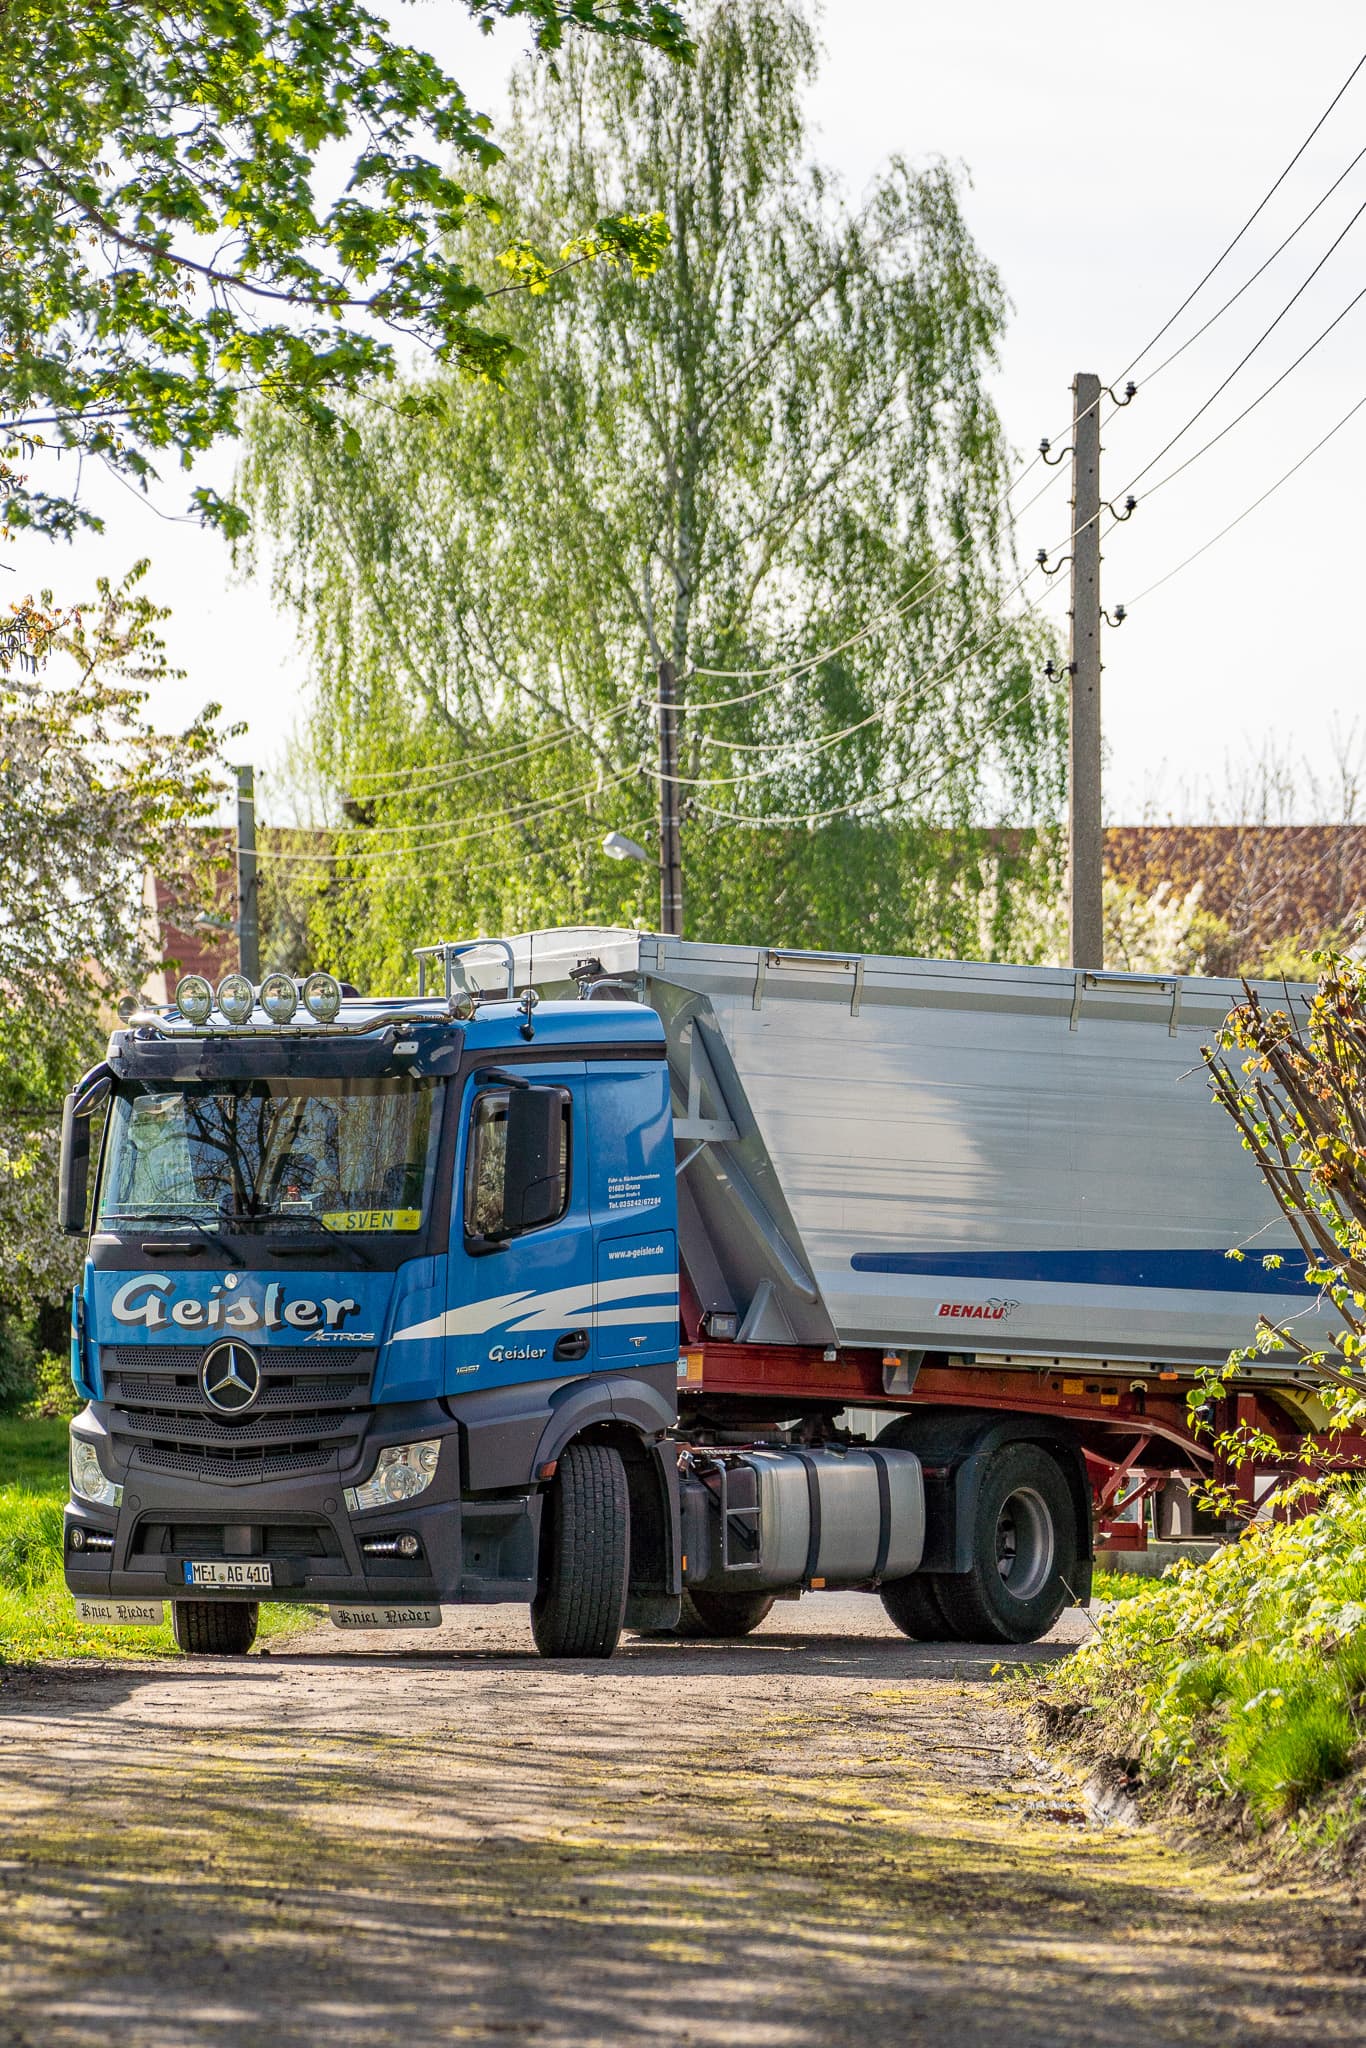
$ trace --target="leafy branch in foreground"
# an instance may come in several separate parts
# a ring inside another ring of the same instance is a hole
[[[143,879],[150,870],[183,902],[208,901],[211,852],[202,829],[223,787],[218,766],[228,732],[211,705],[182,734],[163,734],[145,716],[147,688],[171,677],[158,629],[166,614],[138,588],[147,565],[141,562],[119,587],[102,581],[91,607],[58,612],[47,597],[13,605],[0,627],[0,1046],[0,1310],[51,1298],[69,1276],[70,1246],[56,1235],[52,1213],[57,1119],[62,1091],[98,1045],[102,1013],[122,989],[137,989],[158,961],[159,939],[144,911]]]
[[[80,448],[145,486],[156,450],[175,449],[184,463],[235,428],[243,398],[265,394],[317,428],[332,429],[338,400],[396,372],[398,344],[410,341],[479,378],[498,380],[515,347],[480,317],[490,297],[454,253],[472,222],[497,223],[498,208],[483,182],[501,156],[487,120],[429,54],[394,39],[382,14],[354,0],[198,0],[177,7],[154,0],[61,9],[44,0],[0,0],[0,448]],[[466,10],[485,31],[500,17],[522,17],[540,50],[557,50],[569,32],[645,42],[678,57],[691,51],[680,13],[653,0],[465,0]],[[639,275],[657,260],[659,234],[647,219],[610,214],[566,251],[566,260],[614,259]],[[99,523],[70,491],[48,494],[11,475],[1,496],[5,522],[56,534]],[[241,509],[203,488],[192,494],[203,517],[241,533]],[[534,287],[537,272],[518,260],[513,284]],[[350,149],[349,169],[331,176],[337,149]]]
[[[1366,965],[1346,953],[1330,951],[1314,955],[1321,976],[1311,997],[1285,995],[1284,1007],[1270,1006],[1259,990],[1244,981],[1244,1000],[1229,1014],[1217,1047],[1202,1048],[1217,1101],[1230,1116],[1255,1159],[1308,1264],[1306,1277],[1336,1309],[1344,1324],[1327,1346],[1305,1342],[1288,1323],[1260,1318],[1255,1343],[1232,1356],[1191,1398],[1196,1405],[1224,1392],[1243,1363],[1273,1351],[1287,1351],[1319,1376],[1326,1390],[1329,1433],[1337,1436],[1366,1419],[1366,1104]],[[1219,1441],[1231,1464],[1275,1448],[1242,1427]],[[1323,1446],[1306,1437],[1304,1461],[1309,1464]],[[1281,1265],[1279,1254],[1262,1260],[1269,1270]],[[1227,1055],[1239,1052],[1248,1055],[1235,1065]]]

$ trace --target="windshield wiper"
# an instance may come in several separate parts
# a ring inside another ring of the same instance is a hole
[[[227,1220],[235,1222],[248,1222],[257,1226],[262,1235],[267,1235],[271,1226],[284,1225],[324,1234],[341,1242],[363,1266],[372,1267],[375,1262],[355,1243],[351,1233],[341,1231],[328,1224],[320,1217],[288,1212],[266,1212],[255,1216],[233,1217]],[[292,1249],[305,1250],[309,1247],[300,1246]],[[281,1252],[286,1247],[275,1247]]]
[[[221,1252],[226,1260],[241,1267],[245,1262],[235,1249],[223,1240],[221,1233],[194,1216],[170,1211],[146,1210],[134,1211],[118,1210],[108,1212],[108,1220],[164,1223],[176,1228],[187,1228],[197,1231],[205,1242],[213,1249]],[[185,1244],[181,1246],[172,1242],[164,1247],[160,1241],[148,1241],[141,1246],[144,1251],[155,1252],[164,1248],[199,1249],[197,1245]]]

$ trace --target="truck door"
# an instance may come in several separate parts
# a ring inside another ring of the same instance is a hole
[[[673,1364],[679,1355],[678,1278],[673,1136],[667,1065],[663,1060],[589,1063],[586,1081],[590,1162],[590,1202],[595,1243],[596,1303],[595,1357],[605,1366]]]
[[[592,1236],[588,1198],[588,1153],[583,1062],[555,1062],[518,1069],[512,1064],[470,1079],[462,1106],[451,1215],[449,1304],[445,1324],[447,1394],[551,1377],[560,1378],[591,1369],[593,1296]]]

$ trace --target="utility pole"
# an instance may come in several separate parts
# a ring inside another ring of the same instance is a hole
[[[1077,373],[1073,381],[1072,540],[1069,685],[1069,820],[1068,865],[1070,955],[1073,967],[1098,970],[1104,966],[1100,663],[1100,380],[1094,373]]]
[[[657,707],[660,796],[661,930],[664,935],[683,936],[683,886],[681,850],[676,680],[673,662],[666,656],[658,664],[658,703]]]
[[[239,971],[255,985],[260,979],[259,914],[254,797],[254,768],[248,765],[235,768],[237,787],[237,875],[239,958]]]

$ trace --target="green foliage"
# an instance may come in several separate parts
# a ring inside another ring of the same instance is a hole
[[[145,485],[159,450],[188,458],[236,429],[242,399],[264,393],[316,429],[335,429],[338,398],[395,373],[398,343],[412,341],[479,378],[499,379],[514,347],[486,318],[488,295],[453,253],[472,225],[498,219],[485,181],[500,157],[488,123],[433,58],[392,38],[383,14],[354,0],[204,0],[174,7],[157,0],[62,8],[41,0],[8,0],[0,55],[0,440],[28,450],[76,447]],[[540,49],[559,49],[569,31],[642,41],[680,56],[690,48],[678,11],[643,0],[465,0],[467,11],[487,30],[501,17],[523,17]],[[10,475],[4,519],[57,534],[94,520],[69,492],[43,492]],[[604,218],[567,260],[607,255],[631,267],[657,243],[647,223]],[[202,516],[240,533],[242,509],[203,488],[192,494]],[[336,151],[349,151],[349,168],[331,180]]]
[[[318,681],[307,768],[337,792],[335,858],[279,860],[308,906],[316,950],[373,985],[402,986],[416,939],[550,922],[655,920],[658,870],[601,856],[606,828],[649,841],[658,800],[653,704],[662,659],[678,676],[688,928],[720,939],[898,948],[1009,951],[1015,900],[1053,873],[1064,764],[1057,689],[1039,678],[1048,639],[1034,620],[1005,603],[1016,576],[1000,509],[1007,454],[987,389],[1006,310],[1000,280],[966,231],[956,173],[892,162],[856,211],[811,159],[802,102],[818,57],[807,16],[779,0],[714,0],[699,13],[697,58],[685,72],[635,45],[594,40],[516,78],[507,167],[488,177],[501,219],[475,270],[489,284],[510,243],[542,292],[505,305],[507,331],[523,350],[500,393],[435,371],[345,409],[349,435],[322,444],[277,407],[256,410],[239,492],[271,539],[278,595],[301,619]],[[619,208],[626,195],[670,232],[656,275],[599,264],[572,282],[552,275],[559,223]],[[978,898],[995,906],[984,942]],[[997,828],[1043,824],[1039,838]]]
[[[1245,1000],[1231,1012],[1216,1047],[1202,1048],[1217,1100],[1240,1131],[1308,1262],[1307,1279],[1337,1311],[1344,1325],[1316,1347],[1302,1340],[1291,1323],[1260,1322],[1255,1341],[1202,1380],[1189,1398],[1193,1407],[1223,1396],[1246,1362],[1279,1351],[1319,1374],[1325,1393],[1328,1429],[1322,1443],[1306,1440],[1302,1456],[1307,1467],[1319,1450],[1332,1457],[1343,1431],[1359,1431],[1366,1420],[1366,1005],[1366,963],[1350,955],[1326,950],[1313,955],[1320,979],[1311,996],[1285,994],[1284,1006],[1247,985]],[[1276,1444],[1240,1426],[1224,1433],[1218,1445],[1234,1468],[1255,1455],[1278,1456]],[[1266,1267],[1280,1265],[1278,1255],[1265,1255]],[[1248,1254],[1235,1246],[1229,1256],[1242,1260]]]
[[[0,647],[0,1209],[0,1314],[23,1314],[69,1289],[74,1261],[71,1242],[58,1236],[53,1216],[61,1095],[101,1049],[111,995],[140,988],[160,949],[143,909],[143,878],[150,869],[181,901],[211,901],[203,824],[220,792],[219,764],[228,733],[213,705],[178,735],[161,732],[146,717],[147,690],[171,675],[158,629],[167,615],[140,588],[147,564],[140,562],[118,588],[101,579],[92,605],[57,612],[48,600],[14,607]]]
[[[178,1654],[169,1625],[153,1628],[95,1628],[79,1622],[64,1583],[62,1565],[63,1509],[68,1489],[68,1433],[65,1421],[28,1419],[0,1422],[0,1664],[54,1657],[166,1656]],[[265,1603],[261,1612],[261,1634],[267,1638],[287,1635],[311,1624],[317,1616],[311,1608]]]
[[[1354,1768],[1366,1730],[1366,1486],[1346,1478],[1330,1483],[1320,1510],[1292,1524],[1258,1523],[1206,1562],[1176,1564],[1159,1580],[1131,1580],[1132,1595],[1106,1612],[1100,1630],[1048,1684],[1054,1697],[1083,1703],[1099,1718],[1107,1744],[1140,1751],[1147,1779],[1209,1799],[1238,1798],[1261,1824],[1309,1807]]]

